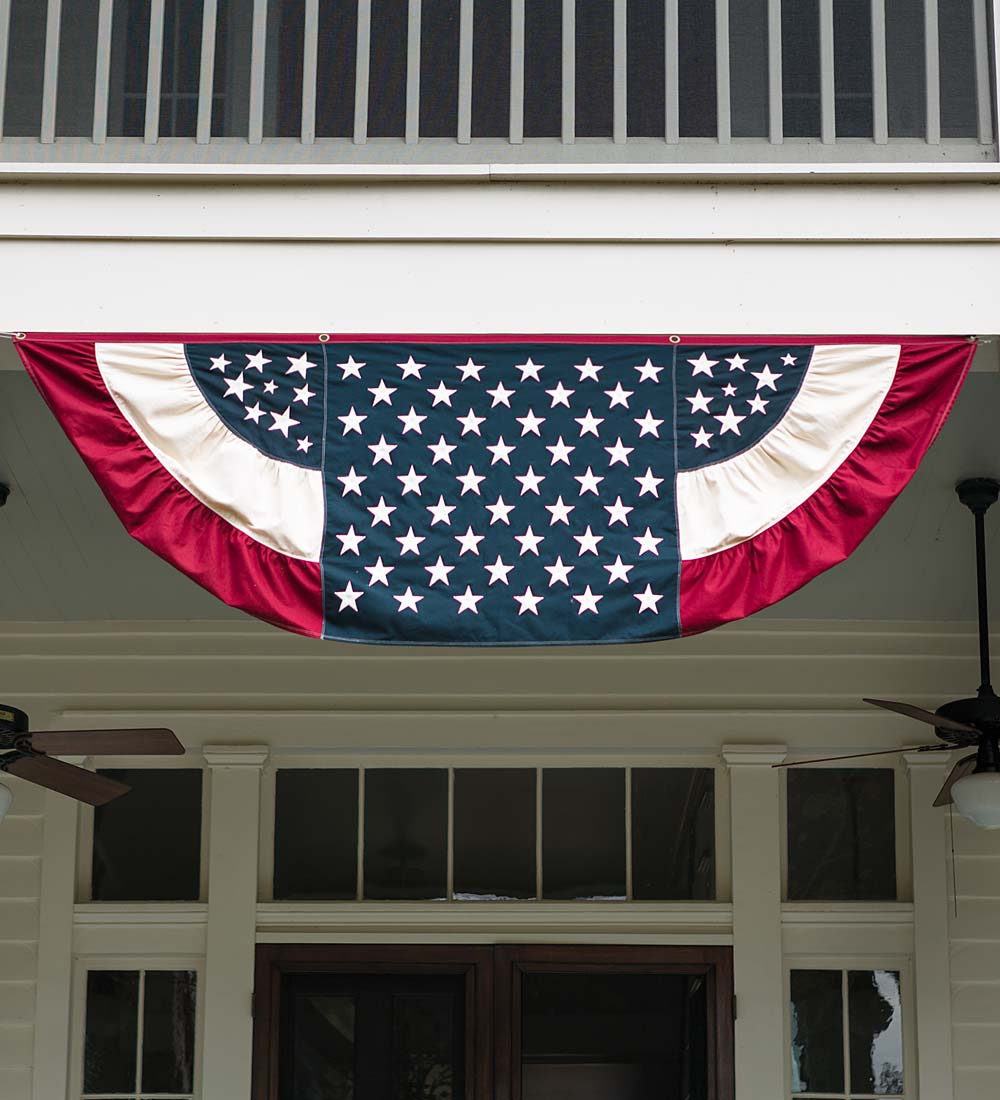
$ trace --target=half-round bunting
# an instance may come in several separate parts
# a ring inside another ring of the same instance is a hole
[[[952,406],[975,350],[969,339],[687,339],[603,337],[142,336],[38,335],[16,343],[27,369],[129,532],[227,603],[281,627],[311,636],[372,643],[462,645],[594,644],[661,639],[702,631],[772,604],[850,554],[909,480]]]

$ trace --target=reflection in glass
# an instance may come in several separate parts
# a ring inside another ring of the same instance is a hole
[[[456,769],[454,775],[454,885],[456,897],[461,899],[534,898],[536,894],[536,774],[534,769],[485,769]]]
[[[152,1093],[189,1093],[193,1091],[196,974],[190,971],[147,971],[144,978],[142,1068],[142,1086],[144,1091]]]
[[[902,1034],[899,972],[889,971],[850,971],[848,975],[848,999],[850,1042],[851,1088],[853,1092],[893,1096],[903,1094]]]
[[[792,1089],[794,1093],[842,1093],[844,1089],[842,976],[839,970],[792,970],[791,975],[791,1023]]]
[[[528,971],[522,976],[522,1100],[554,1100],[565,1097],[575,1100],[651,1100],[674,1096],[697,1100],[707,1099],[707,1005],[704,979],[700,976],[672,974],[554,973]]]
[[[318,900],[343,900],[356,898],[357,891],[358,769],[279,769],[276,774],[275,803],[274,880],[274,899]]]
[[[455,1096],[455,1078],[453,997],[401,995],[393,998],[392,1075],[392,1097],[396,1100],[452,1100]]]
[[[365,773],[364,878],[364,897],[382,899],[423,899],[443,898],[447,891],[448,776],[446,769],[367,769]]]
[[[132,1093],[136,1086],[136,1058],[139,975],[138,971],[107,971],[91,970],[87,976],[87,991],[84,1064],[84,1093]]]
[[[710,900],[715,898],[715,831],[714,774],[711,769],[659,768],[633,768],[631,773],[632,787],[632,831],[633,897],[639,900]]]
[[[543,891],[545,899],[578,899],[625,898],[625,769],[598,768],[544,769],[542,805]]]
[[[355,1038],[356,1016],[354,998],[349,996],[331,996],[313,995],[296,998],[292,1066],[295,1100],[354,1100],[356,1043]]]

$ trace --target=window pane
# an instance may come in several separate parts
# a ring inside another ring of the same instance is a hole
[[[628,135],[633,136],[663,138],[665,131],[665,6],[662,0],[627,0],[627,60],[628,80],[627,99]]]
[[[150,0],[120,0],[114,6],[113,15],[109,97],[108,136],[140,136],[144,135],[150,16]]]
[[[386,899],[444,898],[447,891],[447,851],[448,777],[445,769],[375,769],[365,771],[364,893],[367,898]]]
[[[536,894],[536,772],[532,769],[456,769],[454,779],[454,888],[457,896],[469,898],[534,898]]]
[[[887,769],[819,769],[797,768],[788,772],[788,896],[790,900],[892,900],[896,899],[894,773]]]
[[[246,136],[248,131],[251,41],[253,0],[218,0],[214,76],[212,133],[217,136]]]
[[[424,137],[456,137],[458,100],[459,15],[460,7],[459,0],[436,0],[431,4],[422,5],[421,27],[420,134]]]
[[[715,6],[700,0],[678,0],[679,65],[679,124],[681,137],[714,137],[717,133],[716,65],[715,56]]]
[[[834,6],[835,93],[835,115],[837,137],[871,137],[873,132],[870,0],[837,0]]]
[[[193,1091],[194,1065],[196,974],[190,971],[146,971],[144,981],[142,1089],[150,1093],[189,1093]]]
[[[329,1098],[329,1100],[355,1100],[356,1024],[356,1005],[354,996],[301,995],[294,998],[292,1015],[285,1014],[292,1027],[292,1056],[290,1072],[286,1072],[282,1096]]]
[[[461,1021],[456,1018],[457,998],[449,996],[398,995],[392,998],[391,1097],[395,1100],[457,1100],[462,1094],[461,1067],[458,1063],[461,1040]]]
[[[274,898],[279,899],[354,899],[357,893],[358,774],[357,769],[280,769],[276,776],[274,875]]]
[[[131,792],[95,810],[92,882],[92,899],[104,901],[194,901],[200,897],[200,874],[202,771],[190,769],[102,769],[100,773],[132,786]]]
[[[848,975],[848,1003],[850,1038],[851,1085],[853,1092],[894,1096],[901,1095],[904,1090],[902,1048],[902,1029],[899,973],[892,971],[851,971]]]
[[[893,137],[922,137],[925,132],[926,111],[923,6],[924,0],[885,0],[886,20],[887,70],[889,133]]]
[[[561,38],[562,0],[525,0],[524,119],[524,133],[526,137],[558,137],[561,133],[561,112],[562,106],[561,83]]]
[[[372,137],[402,137],[405,129],[405,100],[408,6],[407,0],[372,0],[368,134]]]
[[[343,1],[338,4],[320,4],[317,58],[318,76],[316,100],[317,136],[349,137],[353,135],[355,99],[357,13],[357,3]]]
[[[266,50],[264,119],[264,135],[271,137],[299,137],[301,132],[304,28],[304,0],[271,0],[269,5]]]
[[[818,137],[820,133],[819,6],[816,0],[782,0],[781,10],[782,28],[782,89],[784,132],[785,137]]]
[[[792,1089],[794,1093],[811,1092],[843,1092],[845,1087],[843,1056],[843,1007],[841,971],[823,970],[792,970],[791,975],[791,1021]]]
[[[10,9],[8,58],[4,108],[4,132],[6,136],[37,137],[40,132],[47,6],[37,0],[12,0]]]
[[[768,44],[767,0],[730,0],[730,56],[732,133],[734,137],[767,137],[769,132]]]
[[[522,1100],[552,1100],[556,1097],[661,1100],[665,1097],[683,1096],[691,1100],[707,1100],[707,1013],[704,980],[698,976],[647,974],[546,973],[529,971],[522,976]]]
[[[94,88],[96,64],[97,27],[99,0],[76,0],[71,4],[63,4],[60,25],[60,42],[57,99],[56,128],[57,136],[90,136],[93,128]]]
[[[583,137],[610,137],[612,133],[614,88],[613,47],[613,0],[576,0],[575,71],[575,101],[576,135]]]
[[[715,842],[714,771],[708,769],[635,768],[632,772],[632,831],[633,897],[640,900],[710,900],[715,898]]]
[[[964,137],[977,136],[977,123],[975,80],[975,51],[973,25],[972,0],[939,0],[938,13],[941,77],[941,131],[943,137]]]
[[[90,971],[87,976],[87,991],[84,1064],[84,1093],[130,1093],[136,1089],[136,1058],[139,973],[134,971]]]
[[[507,137],[509,130],[511,9],[510,3],[502,2],[495,5],[477,3],[474,7],[472,137]]]
[[[623,769],[595,768],[591,769],[546,769],[543,773],[543,892],[546,899],[576,899],[625,898],[625,794]]]
[[[165,7],[163,54],[162,60],[159,132],[164,137],[192,137],[196,134],[200,69],[202,21],[202,0],[169,0]]]

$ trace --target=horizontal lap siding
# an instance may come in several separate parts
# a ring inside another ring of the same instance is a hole
[[[4,776],[4,783],[13,789],[14,798],[10,813],[0,826],[0,1096],[5,1100],[29,1100],[31,1092],[31,1071],[33,1044],[40,862],[42,839],[42,790]]]

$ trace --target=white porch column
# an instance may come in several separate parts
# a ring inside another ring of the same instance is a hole
[[[953,1100],[951,985],[950,980],[949,901],[946,832],[947,811],[932,805],[947,775],[950,761],[946,754],[905,753],[910,779],[910,806],[913,861],[914,955],[918,1083],[920,1096],[941,1100]]]
[[[206,944],[202,1092],[205,1097],[249,1100],[251,1089],[252,1024],[251,1006],[254,971],[255,919],[258,888],[258,842],[261,770],[269,752],[265,746],[206,746],[203,753],[211,775],[209,797],[208,914]]]
[[[784,1095],[786,1050],[781,913],[781,851],[780,772],[771,766],[784,760],[787,749],[783,744],[724,746],[722,755],[730,770],[732,847],[734,983],[738,1009],[735,1027],[735,1075],[737,1100],[777,1100]]]

